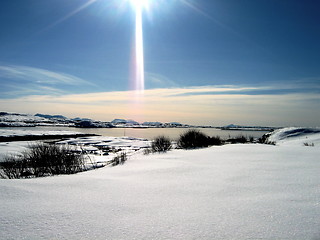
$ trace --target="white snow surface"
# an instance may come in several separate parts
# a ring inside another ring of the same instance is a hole
[[[85,137],[71,138],[67,140],[62,140],[56,143],[64,145],[65,144],[70,145],[72,149],[81,151],[84,150],[93,153],[85,156],[90,158],[90,165],[91,161],[101,163],[106,163],[114,158],[118,154],[110,153],[106,156],[102,156],[103,152],[99,148],[103,147],[107,147],[116,149],[120,149],[130,155],[136,151],[141,150],[139,149],[150,147],[151,142],[145,139],[126,137],[115,137],[97,136],[92,137]],[[11,142],[0,142],[0,162],[4,160],[6,156],[18,155],[27,150],[30,146],[35,145],[38,141],[15,141]],[[12,134],[8,134],[9,130],[7,130],[5,136],[23,136],[46,135],[61,135],[65,134],[68,135],[77,134],[76,132],[66,131],[49,131],[45,132],[41,131],[28,131],[20,132],[16,130],[12,130]]]
[[[61,130],[52,131],[54,130],[48,131],[40,130],[36,128],[31,128],[29,129],[16,127],[15,129],[0,128],[0,136],[8,137],[21,136],[35,136],[54,135],[67,135],[84,134],[80,132],[71,131]]]
[[[62,130],[54,131],[49,131],[37,130],[36,128],[24,129],[16,128],[12,129],[2,128],[0,130],[0,136],[8,137],[25,136],[35,136],[62,135],[73,135],[80,134],[82,133],[71,131],[66,131]],[[15,141],[13,142],[0,142],[0,161],[2,160],[4,156],[18,154],[26,150],[29,146],[34,144],[36,142],[32,141]]]
[[[71,135],[80,134],[82,133],[71,131],[65,131],[61,130],[55,131],[47,131],[39,130],[35,128],[26,129],[24,128],[13,128],[15,129],[0,128],[0,136],[7,137],[28,136],[36,136],[63,135]],[[22,141],[20,142],[0,142],[0,161],[2,160],[4,156],[18,154],[25,150],[31,145],[35,143],[36,142],[30,141]]]
[[[310,145],[319,146],[320,144],[320,128],[303,128],[292,127],[288,128],[284,128],[274,131],[270,137],[269,136],[268,141],[273,142],[274,142],[279,145],[288,145],[293,146],[293,145],[297,146]]]
[[[320,147],[308,147],[301,145],[285,145],[235,144],[196,150],[173,150],[165,154],[144,155],[138,151],[123,165],[114,167],[106,167],[74,175],[67,175],[50,177],[13,180],[4,179],[0,180],[0,239],[320,239],[320,163],[319,159]]]
[[[93,137],[85,137],[75,138],[67,140],[62,141],[58,142],[61,144],[82,145],[101,146],[105,146],[121,148],[127,148],[138,149],[148,147],[150,146],[150,141],[149,141],[145,139],[126,137],[113,137],[99,136],[95,136]]]
[[[44,118],[28,114],[12,114],[8,113],[7,115],[1,116],[0,117],[0,122],[26,122],[24,121],[31,122],[44,122],[49,120]]]

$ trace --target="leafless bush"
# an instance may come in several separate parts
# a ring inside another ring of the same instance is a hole
[[[0,167],[8,178],[17,178],[28,177],[32,176],[37,177],[62,174],[71,174],[79,172],[84,170],[84,164],[83,155],[74,153],[66,146],[61,146],[53,144],[38,143],[30,146],[27,150],[23,152],[21,156],[7,156],[4,162],[0,162]]]
[[[11,156],[6,156],[4,159],[4,161],[0,162],[0,167],[3,173],[2,176],[2,178],[8,178],[10,179],[21,178],[21,176],[25,170],[26,169],[25,162],[23,162],[20,158],[16,156],[10,155]]]
[[[218,136],[214,137],[208,137],[208,144],[211,146],[215,145],[219,146],[224,144],[224,141]]]
[[[267,141],[263,143],[265,144],[272,145],[276,145],[276,142],[274,141]]]
[[[194,129],[191,129],[186,132],[180,135],[177,144],[179,148],[188,149],[200,148],[209,146],[209,137],[205,134],[199,131]]]
[[[152,150],[151,148],[145,148],[143,151],[144,156],[145,155],[148,155],[154,152]]]
[[[305,142],[304,144],[303,142],[304,146],[309,146],[314,147],[315,146],[314,143],[309,143]]]
[[[239,136],[228,139],[227,142],[230,142],[231,144],[242,143],[247,143],[248,141],[248,140],[245,136],[241,135],[239,135]]]
[[[169,151],[172,147],[171,140],[168,138],[164,136],[158,136],[152,141],[151,148],[153,152],[164,152]]]
[[[122,152],[115,157],[114,158],[111,162],[112,166],[123,165],[127,160],[127,154],[124,152]]]

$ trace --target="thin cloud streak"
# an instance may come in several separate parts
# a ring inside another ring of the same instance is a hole
[[[20,96],[33,95],[43,94],[55,96],[56,95],[60,95],[67,94],[69,93],[65,91],[57,88],[46,86],[40,86],[35,84],[31,84],[27,86],[15,85],[11,85],[8,85],[12,90],[8,92],[2,93],[2,97],[9,98]]]
[[[162,88],[169,88],[178,87],[178,84],[173,81],[165,76],[163,76],[163,75],[150,72],[146,72],[145,75],[145,81],[146,87],[147,89]]]
[[[93,85],[93,84],[78,77],[71,75],[63,73],[56,72],[44,69],[31,67],[27,66],[11,65],[4,66],[0,66],[0,77],[5,78],[12,79],[16,79],[39,83],[54,84],[60,83],[63,84],[71,85],[86,84]]]
[[[215,87],[205,86],[207,87],[183,88],[159,89],[145,90],[143,97],[143,104],[137,106],[132,100],[133,91],[128,91],[108,92],[54,96],[45,95],[43,96],[30,96],[14,99],[4,99],[0,100],[0,104],[11,111],[23,112],[27,111],[31,113],[35,112],[56,113],[63,114],[70,117],[80,116],[85,117],[89,117],[100,120],[109,121],[115,118],[132,118],[139,121],[160,121],[164,122],[177,121],[194,124],[221,125],[232,123],[242,124],[283,126],[290,125],[301,125],[316,126],[320,117],[318,106],[320,99],[320,94],[309,94],[300,93],[268,95],[249,95],[240,93],[247,88],[232,86]],[[254,90],[260,91],[263,87],[259,88],[249,87],[253,92]],[[230,90],[238,94],[229,94]],[[225,95],[220,93],[226,91]],[[202,94],[208,92],[212,94]]]

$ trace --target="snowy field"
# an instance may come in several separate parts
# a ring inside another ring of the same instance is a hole
[[[100,163],[105,164],[114,158],[117,154],[109,151],[108,155],[103,154],[102,148],[108,148],[125,152],[129,155],[133,154],[137,151],[145,148],[150,147],[151,142],[145,139],[125,137],[115,137],[96,136],[92,137],[86,137],[70,138],[67,140],[53,140],[59,144],[64,145],[68,145],[74,150],[82,151],[86,151],[85,158],[91,165],[92,161]],[[18,155],[25,151],[27,151],[29,147],[38,143],[40,141],[14,141],[12,142],[0,142],[0,162],[5,160],[6,156]],[[65,131],[65,135],[79,134],[74,132]],[[48,135],[55,135],[55,131],[50,133],[45,133]],[[62,131],[58,131],[56,135],[61,135]]]
[[[63,130],[57,131],[47,131],[39,130],[36,128],[31,128],[33,127],[27,128],[23,128],[18,127],[14,128],[0,128],[0,136],[5,137],[24,136],[30,136],[57,135],[62,135],[81,134],[81,132],[67,131]]]
[[[320,135],[317,130],[309,132],[301,131],[292,132],[293,128],[278,131],[270,137],[278,145],[243,144],[227,145],[196,150],[173,150],[165,154],[143,155],[140,150],[131,155],[126,163],[121,166],[102,168],[73,175],[14,180],[0,179],[0,239],[313,239],[320,239]]]
[[[8,138],[8,139],[12,137],[28,137],[37,136],[42,137],[49,136],[62,136],[66,135],[70,136],[75,135],[79,135],[83,134],[83,133],[72,131],[59,130],[55,131],[47,131],[39,130],[36,128],[30,128],[26,129],[17,127],[13,129],[7,128],[0,128],[0,137]],[[9,155],[13,155],[21,153],[21,152],[26,150],[29,146],[35,143],[34,141],[16,141],[10,142],[12,141],[8,142],[0,142],[0,161],[2,160],[4,156]]]

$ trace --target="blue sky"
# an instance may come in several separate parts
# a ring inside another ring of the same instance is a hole
[[[10,111],[35,112],[62,114],[72,117],[76,116],[89,117],[101,120],[111,120],[117,117],[132,118],[142,121],[181,121],[189,123],[220,125],[231,123],[277,125],[283,126],[292,125],[319,126],[320,113],[320,2],[316,0],[155,0],[149,0],[150,7],[144,14],[145,83],[146,87],[145,95],[139,104],[132,100],[130,78],[130,72],[134,35],[134,11],[128,0],[2,0],[0,4],[0,95],[1,111]],[[170,91],[177,98],[173,99],[162,93]],[[122,97],[120,101],[113,98],[115,94]],[[72,97],[83,101],[73,101]],[[84,101],[89,95],[91,100]],[[157,99],[160,95],[165,99]],[[192,99],[193,104],[187,104]]]

